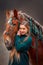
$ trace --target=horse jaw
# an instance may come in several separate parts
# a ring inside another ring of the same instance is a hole
[[[11,38],[7,36],[5,40],[4,41],[5,45],[8,50],[11,50],[12,46],[11,44],[12,42]]]

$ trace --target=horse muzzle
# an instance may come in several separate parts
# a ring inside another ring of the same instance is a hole
[[[9,40],[7,37],[4,41],[5,45],[8,50],[11,50],[13,45],[12,44],[10,37]]]

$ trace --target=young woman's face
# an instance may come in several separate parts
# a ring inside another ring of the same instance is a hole
[[[26,26],[21,24],[20,27],[19,31],[20,29],[20,34],[23,35],[25,35],[26,34],[28,30],[27,30]]]

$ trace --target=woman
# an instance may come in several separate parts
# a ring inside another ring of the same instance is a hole
[[[30,36],[30,28],[27,22],[25,21],[22,22],[24,23],[21,23],[17,34],[15,38],[15,42],[14,46],[18,54],[17,56],[15,53],[14,58],[12,65],[29,65],[29,57],[28,53],[27,53],[31,46],[32,42],[32,38]]]

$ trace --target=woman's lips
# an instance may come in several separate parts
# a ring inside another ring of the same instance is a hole
[[[21,32],[22,35],[24,32]]]

